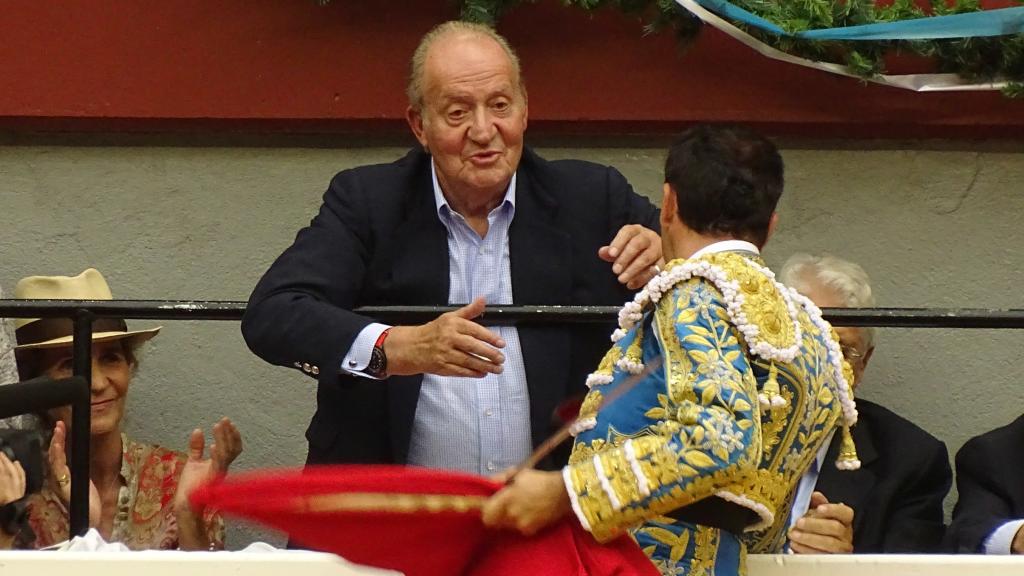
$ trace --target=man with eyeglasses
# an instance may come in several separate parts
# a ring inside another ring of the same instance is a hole
[[[862,465],[859,471],[839,471],[829,465],[841,446],[838,435],[819,452],[816,462],[800,482],[790,521],[789,548],[793,553],[927,553],[939,550],[945,532],[943,502],[953,480],[945,445],[926,431],[880,405],[858,398],[859,420],[852,433]],[[821,307],[873,307],[875,303],[868,276],[860,265],[829,255],[793,254],[783,267],[780,276],[782,282],[795,288]],[[855,390],[874,351],[874,328],[836,327],[843,353],[853,370]]]

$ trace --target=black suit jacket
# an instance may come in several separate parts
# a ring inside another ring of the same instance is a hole
[[[971,439],[958,452],[956,458],[957,483],[959,499],[954,509],[953,520],[949,532],[949,545],[954,551],[968,553],[981,553],[986,539],[1003,524],[1010,521],[1024,519],[1024,467],[1020,459],[1024,451],[1024,415],[1009,424]]]
[[[854,552],[859,553],[921,553],[934,552],[941,548],[945,528],[943,501],[951,486],[952,476],[945,444],[904,418],[877,404],[857,398],[858,424],[851,430],[862,465],[858,471],[843,471],[836,469],[834,463],[839,453],[841,433],[837,430],[815,487],[832,502],[843,502],[854,510]]]
[[[437,214],[430,171],[430,156],[416,149],[395,163],[345,170],[334,177],[317,216],[299,232],[293,244],[272,264],[251,295],[241,329],[250,349],[269,362],[318,374],[317,410],[306,433],[310,446],[309,463],[405,463],[422,376],[394,377],[382,382],[339,374],[340,363],[358,334],[373,319],[350,312],[365,305],[448,305],[449,263],[446,231]],[[596,257],[598,248],[608,243],[622,226],[634,222],[658,231],[658,211],[648,200],[634,193],[621,174],[612,168],[579,161],[545,161],[526,148],[517,173],[516,213],[508,233],[514,305],[619,305],[632,296],[617,280],[609,264]],[[593,370],[610,343],[608,339],[614,324],[582,326],[521,326],[519,332],[530,400],[532,438],[535,446],[550,434],[555,407],[564,399],[583,392],[586,374]]]

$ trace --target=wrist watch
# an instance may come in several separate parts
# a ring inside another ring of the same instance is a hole
[[[375,378],[384,378],[387,374],[387,358],[383,348],[384,343],[391,329],[387,328],[379,336],[373,347],[370,360],[365,370],[367,374]]]

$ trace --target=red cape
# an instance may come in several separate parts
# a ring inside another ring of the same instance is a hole
[[[256,521],[288,533],[293,540],[316,550],[332,552],[356,563],[402,571],[408,576],[502,576],[506,575],[637,576],[657,576],[658,571],[630,537],[624,536],[601,546],[570,516],[529,539],[513,532],[487,530],[481,523],[479,505],[502,486],[482,477],[415,467],[385,466],[328,466],[293,470],[257,471],[232,476],[201,487],[190,496],[194,504],[214,507],[226,514]]]

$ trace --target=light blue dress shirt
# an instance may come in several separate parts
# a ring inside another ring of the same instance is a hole
[[[531,453],[530,410],[524,363],[517,330],[512,326],[490,327],[505,341],[503,373],[471,378],[424,375],[413,423],[408,459],[409,464],[489,475],[518,464]],[[447,231],[449,259],[449,305],[465,305],[480,296],[491,305],[513,305],[508,234],[515,212],[516,175],[512,178],[503,202],[488,214],[488,231],[483,239],[473,230],[462,216],[450,208],[442,192],[432,163],[432,179],[438,216]],[[375,342],[388,325],[373,323],[360,332],[342,363],[342,370],[363,377]]]
[[[833,430],[821,445],[812,464],[802,477],[798,485],[789,519],[789,527],[792,528],[800,518],[808,512],[811,498],[816,487],[816,483],[834,435],[837,431]]]

